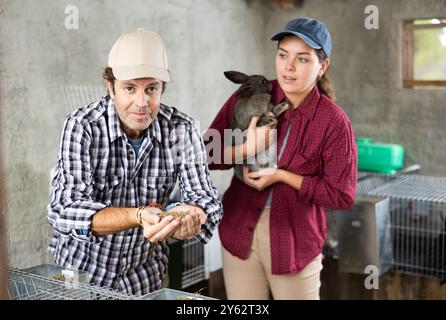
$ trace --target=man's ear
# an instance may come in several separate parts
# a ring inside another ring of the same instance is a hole
[[[109,94],[112,99],[114,98],[114,87],[111,81],[107,80],[104,80],[104,84],[105,84],[108,90]]]

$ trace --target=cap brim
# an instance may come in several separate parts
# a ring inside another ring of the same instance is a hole
[[[116,67],[112,68],[113,73],[116,79],[121,80],[128,80],[142,78],[154,78],[165,82],[169,82],[171,80],[169,72],[163,69],[153,66],[124,66],[122,67]]]
[[[300,38],[301,39],[308,45],[312,48],[315,49],[321,49],[323,48],[314,41],[304,34],[299,32],[291,31],[285,31],[287,30],[280,32],[272,36],[271,40],[275,41],[280,40],[285,36],[288,35],[293,35]]]

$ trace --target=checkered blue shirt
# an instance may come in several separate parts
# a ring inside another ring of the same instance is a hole
[[[216,189],[211,182],[207,165],[205,149],[197,127],[192,119],[174,108],[162,104],[158,116],[147,129],[137,157],[122,128],[112,100],[107,94],[99,100],[69,114],[65,121],[49,204],[47,208],[48,219],[53,229],[53,236],[49,248],[58,264],[87,271],[92,283],[132,294],[143,294],[160,289],[167,270],[168,256],[168,245],[164,242],[152,244],[144,238],[141,226],[106,236],[95,236],[91,230],[92,215],[106,207],[137,207],[151,202],[166,203],[178,177],[181,202],[189,204],[197,204],[206,210],[207,221],[197,237],[204,243],[209,241],[216,226],[221,220],[222,208]]]

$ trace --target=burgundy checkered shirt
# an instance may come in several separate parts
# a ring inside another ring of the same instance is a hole
[[[269,194],[273,190],[271,207],[270,226],[272,274],[285,274],[299,272],[322,251],[326,233],[326,209],[348,209],[354,204],[357,170],[357,151],[352,128],[349,119],[343,110],[315,87],[298,108],[290,110],[280,116],[278,126],[278,143],[277,150],[281,150],[289,122],[291,126],[289,136],[283,153],[278,163],[279,168],[304,176],[301,189],[297,190],[283,183],[277,183],[260,192],[239,181],[235,176],[223,197],[224,214],[219,229],[222,245],[232,254],[245,260],[248,256],[254,231]],[[234,111],[236,99],[234,94],[224,105],[210,127],[219,131],[224,138],[223,130],[228,128]],[[271,102],[275,105],[283,101],[286,97],[274,79]],[[213,163],[209,165],[211,170],[232,168],[231,165]]]

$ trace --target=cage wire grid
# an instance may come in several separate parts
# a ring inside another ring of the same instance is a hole
[[[442,282],[446,282],[446,178],[416,175],[400,175],[390,176],[375,174],[360,178],[357,185],[357,195],[377,196],[390,199],[390,222],[389,226],[391,234],[393,253],[393,261],[386,261],[393,264],[393,270],[405,273],[435,278]]]
[[[60,93],[63,98],[64,104],[64,109],[67,114],[72,111],[76,109],[87,105],[92,102],[97,101],[101,97],[107,93],[105,86],[96,86],[80,85],[69,84],[60,86]]]
[[[9,285],[8,292],[10,299],[15,300],[216,300],[215,298],[204,296],[199,293],[192,293],[166,288],[154,291],[144,295],[133,295],[122,293],[112,289],[89,284],[74,282],[76,283],[58,280],[44,276],[38,275],[25,271],[12,268],[8,268],[9,278]]]
[[[193,239],[184,241],[183,246],[183,262],[182,283],[181,287],[184,289],[201,281],[205,280],[206,276],[205,272],[204,255],[204,248],[202,243],[197,239]]]
[[[8,268],[9,278],[9,286],[8,290],[9,296],[12,300],[136,300],[141,298],[138,296],[134,296],[121,293],[112,289],[101,287],[91,284],[74,283],[57,280],[34,274],[13,268]]]

